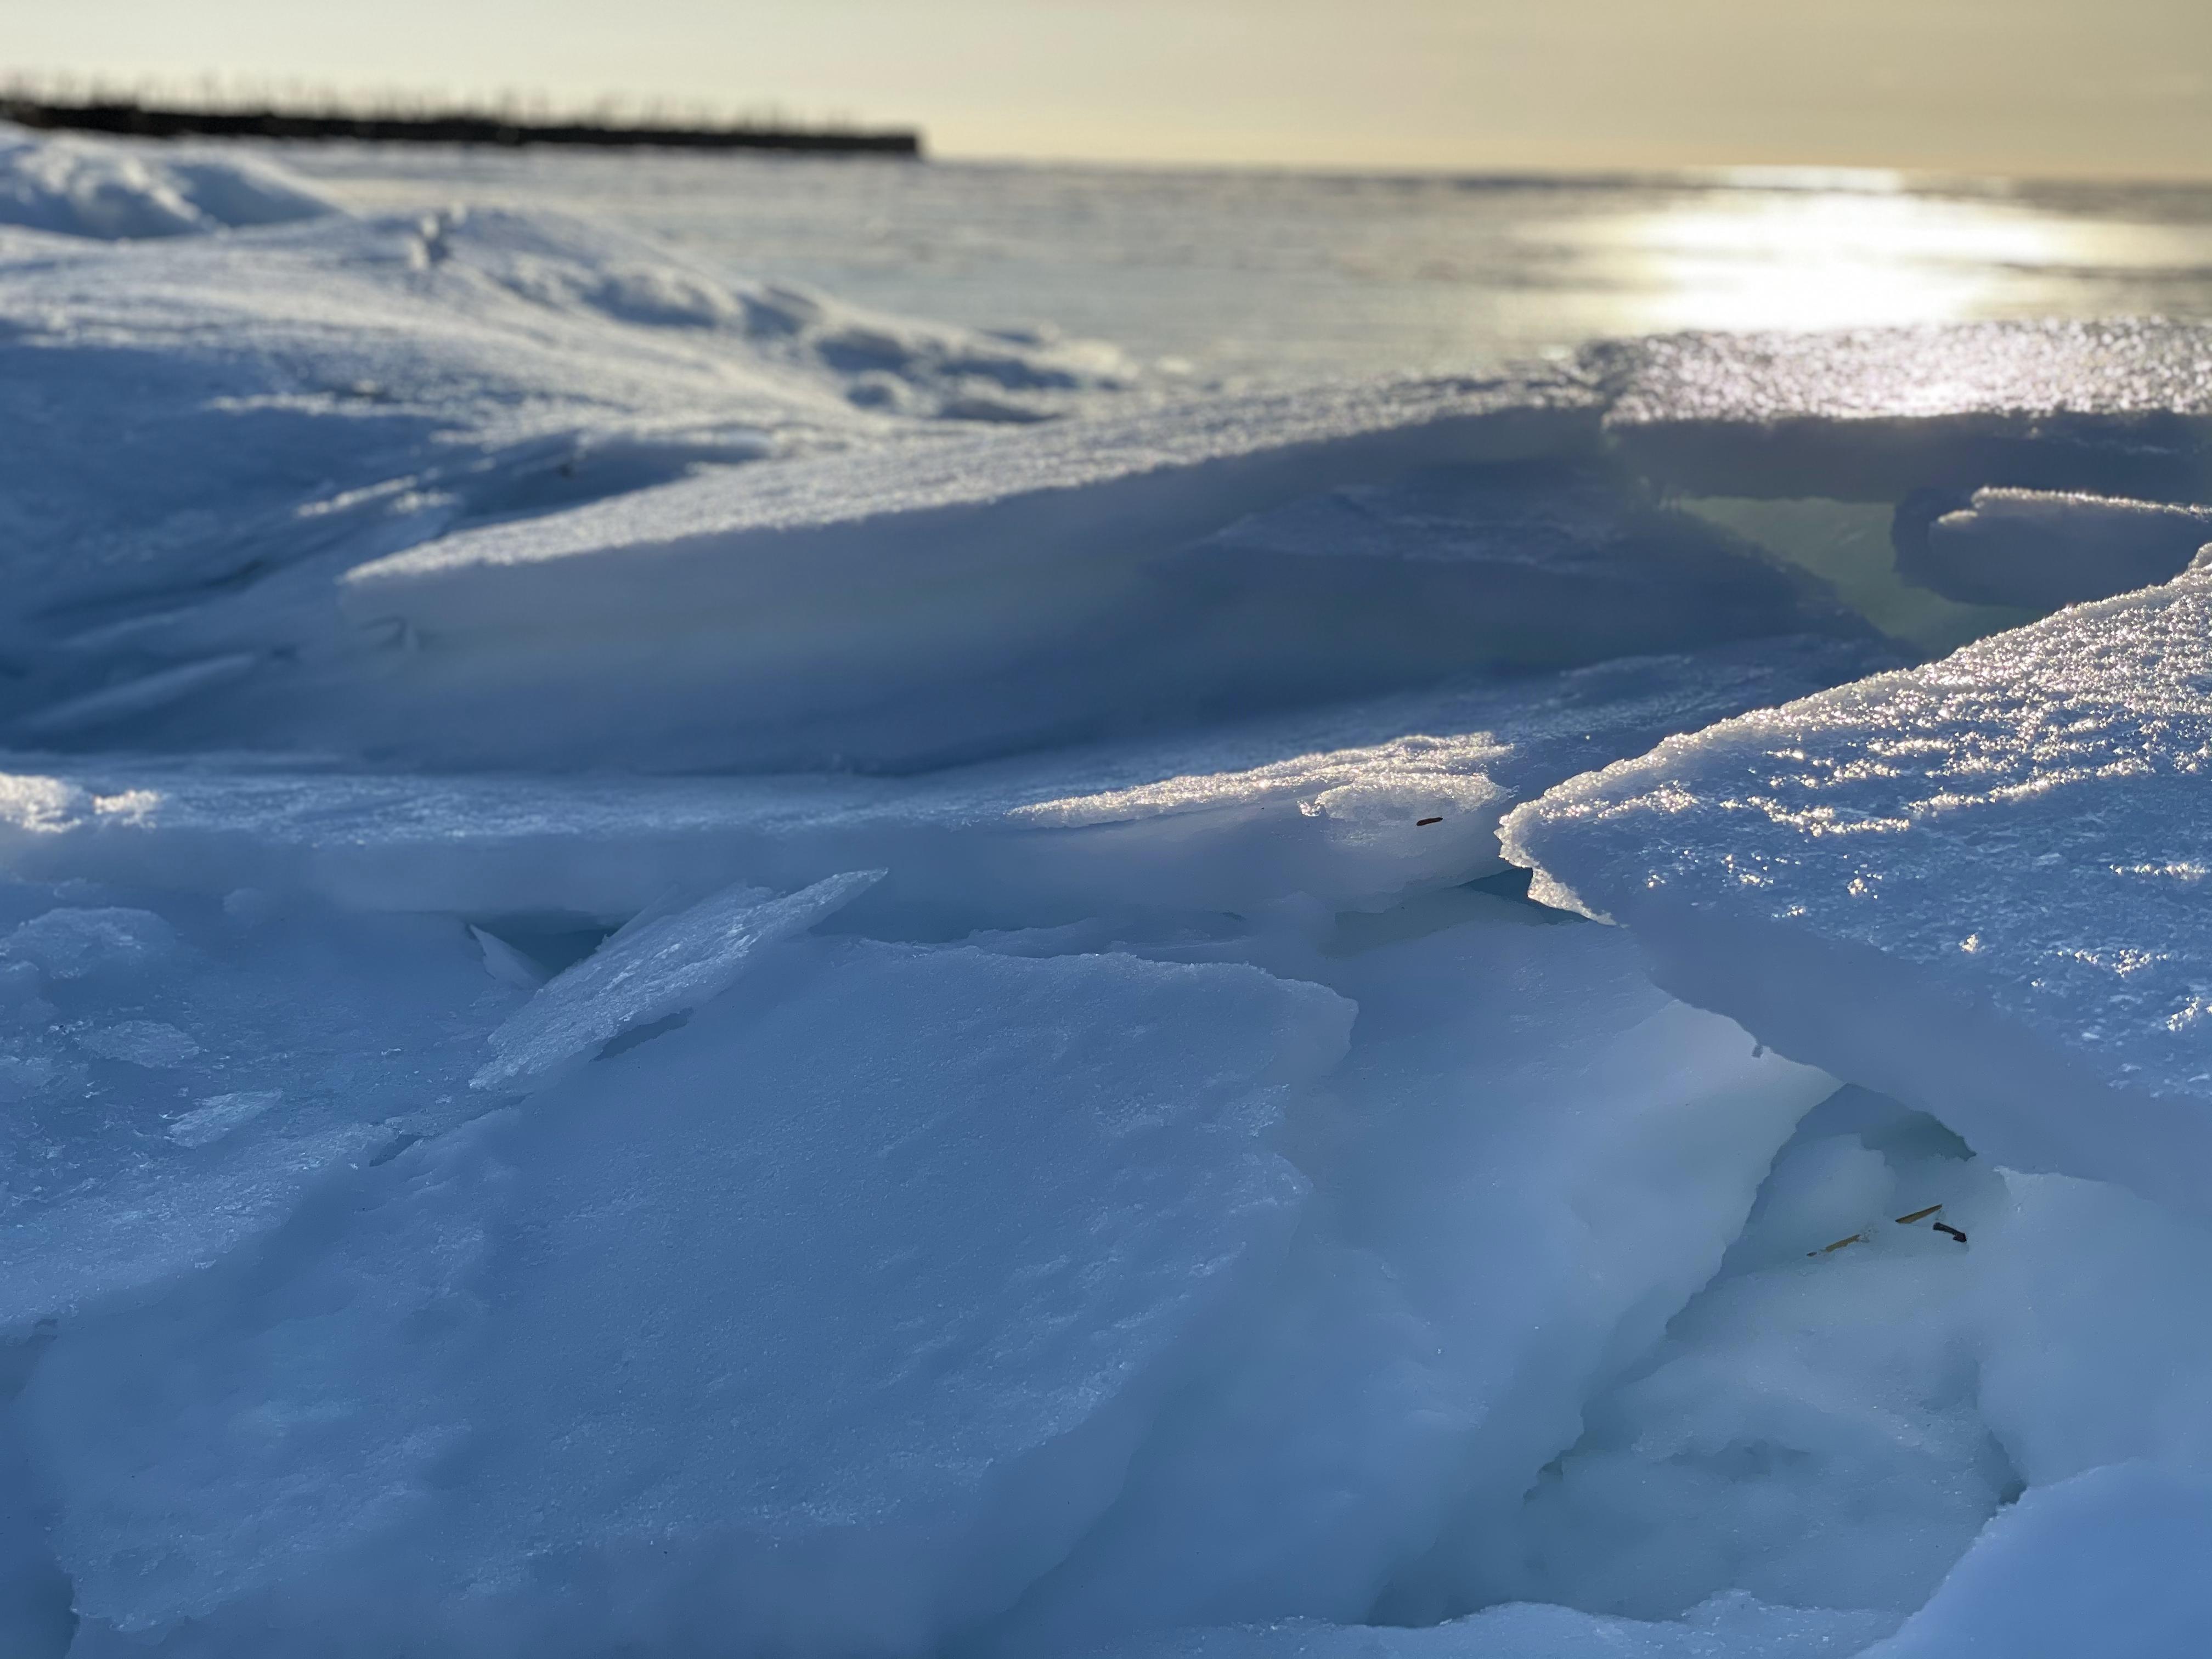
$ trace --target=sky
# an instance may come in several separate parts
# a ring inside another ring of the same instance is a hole
[[[1747,165],[1899,167],[2051,176],[2212,177],[2212,0],[0,0],[0,68],[191,83],[206,74],[342,88],[538,92],[579,103],[611,94],[921,126],[936,155],[1467,171]]]

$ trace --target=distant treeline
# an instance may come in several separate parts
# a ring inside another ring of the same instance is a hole
[[[449,110],[414,112],[262,107],[199,107],[106,99],[87,101],[53,101],[0,92],[0,118],[33,129],[72,131],[153,138],[240,137],[520,146],[538,144],[756,150],[918,157],[921,153],[921,135],[911,130],[865,130],[836,126],[808,127],[751,123],[693,126],[659,122],[616,123],[580,118],[526,119],[511,114]]]

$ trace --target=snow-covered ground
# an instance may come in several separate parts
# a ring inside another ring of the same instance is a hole
[[[2187,197],[1911,192],[1870,180],[1545,186],[572,158],[140,149],[13,135],[0,153],[0,1652],[13,1659],[1902,1659],[2212,1653],[2212,938],[2198,892],[2212,859],[2212,328],[2088,315],[2187,286],[2212,211]],[[1301,336],[1360,279],[1299,253],[1458,200],[1529,293],[1583,282],[1524,247],[1613,248],[1638,213],[1725,252],[1748,210],[1909,236],[1942,279],[1854,314],[1637,315],[1603,343],[1565,307],[1494,315],[1480,337],[1406,319],[1402,245],[1366,320]],[[985,246],[965,282],[882,253],[968,226]],[[1697,320],[1857,324],[1844,332],[1650,333]],[[1960,298],[1962,246],[1994,287]]]

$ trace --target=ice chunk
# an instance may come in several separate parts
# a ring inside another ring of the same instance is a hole
[[[1093,746],[902,780],[830,775],[714,779],[400,777],[210,761],[86,760],[0,778],[0,860],[26,875],[143,881],[215,895],[241,887],[311,893],[354,908],[454,912],[482,920],[561,911],[619,922],[673,890],[697,894],[739,880],[791,889],[858,867],[891,871],[866,904],[941,931],[1060,922],[1127,908],[1246,912],[1301,891],[1337,907],[1379,903],[1402,891],[1477,878],[1499,868],[1493,826],[1510,801],[1680,732],[1872,672],[1893,660],[1869,642],[1799,637],[1455,688],[1237,725],[1184,737]]]
[[[1590,1405],[1584,1436],[1538,1483],[1516,1531],[1527,1568],[1514,1593],[1611,1613],[1667,1617],[1731,1588],[1784,1605],[1867,1607],[1901,1617],[1918,1607],[2017,1484],[2015,1471],[1978,1408],[1978,1252],[1927,1224],[1899,1225],[1896,1218],[1942,1205],[1937,1217],[1981,1239],[1989,1170],[1943,1159],[1887,1163],[1852,1136],[1806,1142],[1800,1157],[1849,1149],[1882,1164],[1889,1191],[1833,1194],[1858,1202],[1848,1222],[1822,1221],[1776,1258],[1743,1265],[1700,1293],[1627,1381]]]
[[[18,1339],[41,1319],[85,1310],[203,1266],[279,1224],[331,1172],[471,1114],[465,1085],[485,1036],[520,999],[485,975],[465,934],[451,918],[343,915],[296,896],[255,921],[224,915],[211,900],[138,893],[133,904],[59,904],[51,890],[0,883],[0,923],[33,909],[0,940],[0,1341]]]
[[[1893,1621],[1880,1613],[1768,1606],[1744,1595],[1717,1598],[1681,1621],[1647,1622],[1596,1616],[1554,1605],[1504,1605],[1443,1625],[1422,1627],[1332,1625],[1297,1621],[1257,1626],[1191,1629],[1164,1632],[1097,1650],[1113,1659],[1847,1659],[1889,1631]]]
[[[1898,501],[1917,489],[2011,485],[2163,500],[2205,500],[2207,438],[2212,438],[2212,329],[2160,319],[2106,322],[2005,321],[1823,333],[1684,335],[1597,348],[1585,361],[1618,389],[1605,426],[1630,462],[1656,478],[1698,495]]]
[[[2203,1651],[2212,1635],[2212,1486],[2139,1463],[2097,1469],[2052,1487],[2030,1491],[2013,1510],[1997,1518],[1929,1602],[1893,1638],[1868,1650],[1864,1659],[1949,1659],[1985,1654],[2011,1659],[2069,1659],[2087,1652],[2118,1659],[2172,1659]]]
[[[1895,533],[1899,571],[1906,578],[1954,599],[2049,610],[2167,580],[2185,568],[2200,549],[2212,543],[2212,507],[2167,505],[2081,495],[2013,489],[1982,489],[1958,506],[1927,517],[1948,498],[1905,504],[1898,514]]]
[[[495,1056],[471,1080],[477,1089],[510,1089],[538,1084],[622,1035],[690,1011],[727,989],[764,946],[810,927],[883,878],[883,870],[841,874],[781,898],[745,885],[726,889],[672,915],[640,918],[611,938],[590,956],[538,989],[528,1003],[495,1030],[488,1040]]]
[[[556,1656],[649,1646],[923,1654],[1000,1607],[1063,1553],[1108,1503],[1161,1397],[1237,1320],[1279,1256],[1304,1185],[1269,1144],[1288,1101],[1341,1055],[1351,1009],[1334,994],[1240,966],[1170,966],[1109,955],[1024,960],[981,951],[795,940],[777,975],[752,976],[668,1036],[593,1066],[532,1101],[402,1155],[303,1213],[284,1236],[127,1316],[64,1329],[25,1395],[40,1474],[60,1505],[56,1537],[88,1632],[163,1635],[178,1655],[289,1651]]]
[[[1301,1136],[1317,1172],[1316,1202],[1251,1338],[1177,1400],[1139,1455],[1115,1510],[1024,1602],[1000,1644],[1007,1652],[1047,1651],[1167,1626],[1301,1616],[1358,1620],[1396,1577],[1408,1580],[1384,1607],[1394,1620],[1422,1621],[1492,1600],[1483,1572],[1537,1471],[1575,1441],[1585,1403],[1646,1348],[1718,1266],[1777,1148],[1833,1081],[1767,1054],[1729,1023],[1684,1008],[1650,988],[1626,940],[1606,929],[1540,924],[1527,908],[1484,896],[1450,893],[1371,924],[1430,930],[1364,948],[1356,925],[1330,954],[1293,968],[1359,1002],[1353,1050],[1330,1091],[1336,1109]],[[1410,1571],[1449,1529],[1449,1543],[1423,1571]]]
[[[1215,660],[1237,657],[1286,681],[1300,677],[1358,684],[1387,672],[1401,678],[1463,670],[1472,660],[1524,668],[1750,637],[1828,632],[1844,636],[1869,631],[1814,579],[1702,519],[1655,503],[1632,483],[1593,465],[1528,463],[1506,467],[1431,469],[1394,487],[1351,486],[1243,519],[1193,547],[1168,565],[1188,592],[1182,606],[1206,615],[1205,650]]]
[[[169,1138],[183,1146],[196,1147],[210,1144],[279,1103],[283,1097],[280,1090],[259,1090],[231,1092],[206,1097],[196,1108],[178,1116],[166,1130]]]
[[[1540,868],[1552,888],[1634,930],[1665,983],[1693,1003],[1727,1012],[1784,1052],[1933,1113],[2002,1164],[2117,1181],[2189,1213],[2205,1214],[2212,1158],[2212,943],[2203,929],[2200,885],[2212,861],[2202,797],[2203,755],[2212,742],[2212,574],[2191,573],[2168,586],[2071,610],[1918,669],[1893,673],[1719,726],[1562,786],[1504,820],[1508,856]]]
[[[1340,483],[1396,480],[1424,467],[1587,449],[1595,407],[1578,381],[1540,378],[1516,382],[1400,378],[1350,386],[1189,400],[1143,412],[941,443],[902,445],[686,478],[532,521],[465,531],[358,567],[345,576],[342,604],[364,637],[428,642],[421,653],[392,647],[349,666],[343,687],[297,678],[284,705],[218,693],[204,704],[258,739],[405,754],[447,764],[619,763],[653,769],[846,765],[908,771],[1029,746],[1405,685],[1489,665],[1497,633],[1455,639],[1445,659],[1375,641],[1350,667],[1329,662],[1324,635],[1342,618],[1286,614],[1255,662],[1237,624],[1196,605],[1164,558],[1248,514]],[[1762,610],[1769,631],[1803,631],[1819,622],[1784,605]],[[1654,649],[1711,639],[1711,625],[1686,641],[1655,625],[1638,637]],[[1400,562],[1368,576],[1403,588],[1417,576]]]
[[[70,139],[35,137],[0,124],[0,223],[71,236],[106,239],[165,237],[232,228],[277,224],[326,215],[336,210],[303,181],[256,159]]]
[[[2062,1176],[2008,1174],[2008,1206],[1992,1218],[1992,1248],[1980,1255],[1977,1318],[1984,1350],[1980,1407],[2026,1480],[2035,1486],[2055,1485],[2096,1467],[2139,1460],[2212,1475],[2212,1315],[2198,1289],[2212,1269],[2212,1234],[2118,1187]]]
[[[146,910],[126,907],[57,906],[18,924],[0,943],[0,956],[28,963],[59,980],[76,980],[150,967],[175,953],[175,932],[163,917]]]
[[[76,1033],[77,1045],[100,1057],[125,1061],[150,1069],[166,1069],[183,1065],[201,1053],[200,1045],[185,1032],[165,1022],[135,1019]]]

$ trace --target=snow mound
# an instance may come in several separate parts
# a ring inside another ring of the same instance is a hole
[[[1269,1143],[1289,1097],[1341,1054],[1350,1009],[1330,994],[1238,966],[1168,967],[1110,955],[1023,960],[979,951],[859,945],[798,953],[673,1032],[359,1178],[268,1245],[149,1310],[62,1333],[26,1397],[37,1462],[63,1503],[58,1545],[88,1629],[161,1636],[180,1656],[307,1641],[330,1653],[596,1654],[632,1644],[920,1654],[1008,1601],[1103,1510],[1165,1390],[1266,1279],[1304,1188]]]
[[[107,240],[161,238],[291,222],[333,214],[336,207],[307,185],[271,165],[232,155],[144,149],[137,147],[36,137],[0,123],[0,224],[67,236]]]
[[[1565,785],[1506,818],[1507,856],[1540,868],[1553,890],[1634,930],[1665,983],[1694,1003],[1728,1012],[1784,1052],[1936,1113],[2005,1164],[2115,1180],[2191,1213],[2203,1214],[2212,1153],[2212,1066],[2204,1025],[2212,968],[2197,888],[2212,860],[2201,800],[2203,758],[2212,742],[2212,574],[2192,573],[2167,586],[2075,609],[1967,647],[1948,659],[1735,720]]]
[[[2207,439],[2212,436],[2212,329],[2152,319],[2109,322],[2008,321],[1818,333],[1685,334],[1595,348],[1584,361],[1614,388],[1606,430],[1633,465],[1655,477],[1694,493],[1732,496],[1817,496],[1895,502],[1918,489],[2010,485],[2159,500],[2205,499]]]

